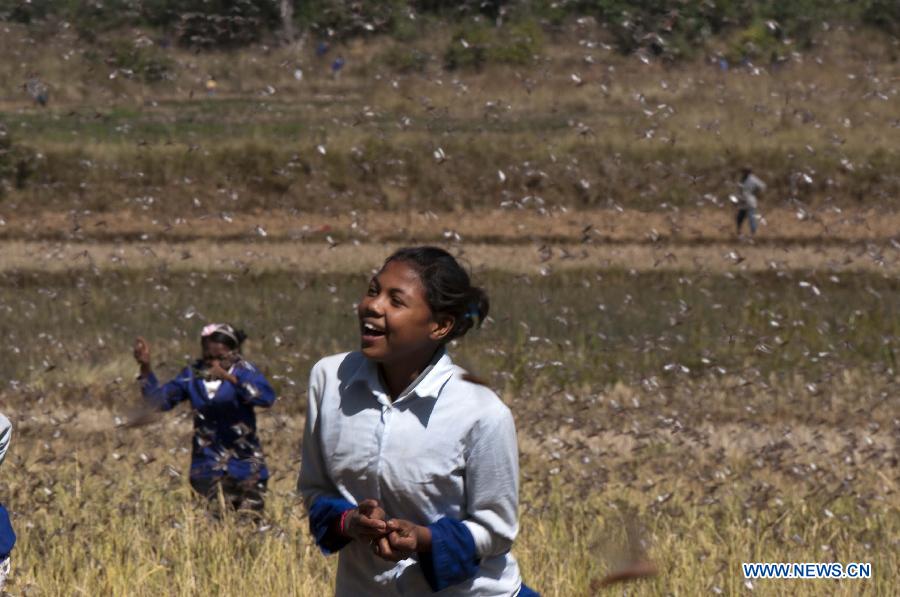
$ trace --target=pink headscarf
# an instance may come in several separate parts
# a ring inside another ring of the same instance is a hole
[[[205,338],[217,333],[225,335],[234,340],[235,344],[236,345],[240,344],[237,338],[237,336],[233,327],[227,324],[219,323],[211,323],[203,327],[201,331],[201,338]]]

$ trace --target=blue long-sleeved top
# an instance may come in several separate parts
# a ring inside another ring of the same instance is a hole
[[[0,503],[0,562],[6,559],[10,554],[16,542],[16,536],[11,524],[9,514],[4,506]],[[12,430],[12,424],[4,415],[0,414],[0,463],[4,460],[9,447]]]
[[[254,407],[269,407],[275,402],[276,396],[266,377],[247,361],[241,360],[230,371],[239,381],[236,385],[224,380],[210,399],[204,380],[194,374],[194,367],[186,367],[172,380],[161,386],[153,373],[140,379],[143,396],[161,410],[168,410],[185,400],[189,400],[195,412],[192,458],[190,473],[191,478],[213,478],[227,475],[238,480],[267,479],[269,474],[257,434]]]

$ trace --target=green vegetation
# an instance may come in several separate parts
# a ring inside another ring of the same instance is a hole
[[[132,39],[114,39],[99,44],[88,52],[85,57],[87,61],[115,69],[124,77],[129,78],[134,77],[145,83],[155,83],[165,80],[172,75],[175,65],[175,61],[159,48],[152,45],[136,45]]]
[[[674,66],[656,59],[649,64],[601,45],[605,30],[574,23],[555,30],[533,14],[496,26],[466,18],[445,31],[404,43],[382,37],[339,44],[321,57],[314,43],[205,52],[158,45],[151,34],[126,39],[121,32],[108,31],[89,43],[62,29],[38,45],[27,27],[11,25],[3,50],[19,57],[0,66],[0,81],[13,92],[0,114],[17,147],[28,146],[44,158],[16,175],[5,157],[6,207],[17,210],[82,209],[105,212],[129,208],[136,197],[152,197],[151,212],[174,217],[200,201],[205,213],[277,208],[324,212],[336,209],[445,210],[507,206],[524,202],[572,209],[694,207],[728,201],[738,168],[750,163],[769,185],[766,206],[893,208],[900,194],[900,169],[893,98],[899,63],[884,59],[891,46],[865,33],[835,30],[814,47],[769,67],[719,67],[709,57],[782,54],[787,47],[764,21],[732,31],[711,46],[710,55]],[[35,72],[50,90],[47,107],[35,104],[21,86]],[[339,77],[330,72],[331,58],[340,54],[348,60]],[[421,18],[423,31],[435,23],[429,19]]]
[[[466,53],[451,45],[446,56],[448,67],[480,66],[481,61],[495,59],[500,63],[521,63],[539,45],[532,30],[524,36],[514,31],[499,33],[499,40],[488,44],[488,35],[477,31],[503,21],[513,30],[535,18],[552,27],[566,20],[590,15],[608,28],[620,52],[632,52],[641,48],[675,60],[692,53],[712,38],[741,30],[742,36],[775,40],[791,39],[802,45],[810,44],[822,22],[830,22],[869,26],[897,34],[898,5],[888,0],[867,0],[849,3],[820,0],[777,1],[725,0],[719,2],[660,0],[576,0],[561,2],[546,0],[507,0],[448,2],[429,0],[385,0],[362,2],[343,0],[294,1],[290,14],[280,14],[278,3],[268,0],[244,0],[237,2],[186,0],[115,0],[80,2],[65,0],[36,0],[26,3],[15,0],[0,0],[0,19],[28,23],[55,17],[69,20],[89,40],[99,32],[123,26],[154,27],[174,36],[180,43],[201,49],[254,43],[284,27],[283,18],[290,17],[293,25],[327,39],[340,39],[384,33],[405,41],[416,35],[416,28],[408,23],[417,14],[444,22],[461,22],[473,44]]]
[[[9,188],[23,189],[29,177],[34,173],[36,157],[33,151],[13,141],[12,137],[4,126],[0,123],[0,197],[2,197]]]
[[[453,160],[452,167],[433,159],[433,142],[426,140],[427,131],[409,136],[402,142],[385,145],[377,134],[365,135],[330,145],[322,156],[315,141],[295,141],[308,130],[303,120],[262,125],[191,122],[184,125],[113,117],[106,122],[74,117],[71,129],[107,138],[106,144],[77,147],[56,144],[46,149],[40,167],[18,178],[25,188],[9,199],[24,210],[77,208],[103,212],[127,208],[135,196],[154,196],[153,213],[170,216],[182,215],[194,196],[204,201],[204,212],[281,208],[318,212],[353,209],[424,210],[446,211],[461,208],[496,208],[508,201],[536,195],[544,202],[576,209],[601,208],[619,205],[642,210],[656,210],[661,203],[684,208],[702,206],[708,193],[727,201],[725,193],[733,192],[734,174],[742,164],[753,163],[771,184],[771,196],[778,206],[790,202],[795,172],[833,172],[830,178],[818,177],[800,189],[806,204],[880,208],[894,206],[900,193],[900,179],[885,174],[897,165],[897,154],[877,150],[854,160],[860,166],[848,171],[843,154],[802,155],[788,149],[761,147],[724,156],[714,150],[647,148],[637,151],[615,144],[599,142],[578,143],[562,137],[556,147],[566,161],[553,161],[542,148],[521,146],[512,165],[502,138],[521,136],[499,132],[493,135],[459,133],[441,146]],[[58,122],[36,121],[28,128],[35,135],[50,123],[49,134],[66,137]],[[658,195],[658,180],[668,180],[665,197]],[[238,203],[220,189],[228,189],[243,197]],[[496,172],[507,172],[507,184],[499,185]],[[596,186],[584,189],[580,180],[591,180]],[[202,135],[203,145],[193,142]]]
[[[535,62],[542,50],[544,40],[542,30],[535,21],[519,21],[507,27],[497,29],[481,23],[462,27],[453,35],[451,43],[444,55],[444,65],[449,70],[472,68],[479,69],[488,64],[512,65],[525,66]]]

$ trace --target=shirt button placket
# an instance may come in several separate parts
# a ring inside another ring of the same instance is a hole
[[[382,467],[384,449],[388,439],[390,431],[393,409],[389,404],[382,404],[381,419],[380,425],[381,429],[378,446],[378,452],[376,460],[375,480],[376,478],[378,499],[382,500],[381,489]]]

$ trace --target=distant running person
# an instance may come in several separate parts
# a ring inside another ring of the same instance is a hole
[[[310,530],[324,554],[340,551],[335,590],[338,597],[424,595],[434,592],[449,596],[537,596],[523,583],[518,564],[510,550],[518,531],[518,453],[513,415],[496,394],[455,365],[444,347],[481,324],[489,310],[486,292],[471,285],[469,275],[447,251],[432,247],[400,249],[390,256],[373,278],[357,309],[362,350],[323,358],[312,369],[298,485],[309,510]]]
[[[262,511],[269,474],[257,434],[255,407],[270,407],[276,400],[275,393],[264,375],[242,357],[241,348],[246,337],[244,333],[226,324],[209,324],[201,332],[202,357],[181,371],[174,379],[161,386],[152,370],[149,344],[141,337],[135,341],[134,356],[140,367],[140,382],[143,395],[156,408],[169,411],[182,401],[189,400],[195,412],[192,458],[189,478],[191,485],[196,492],[210,500],[217,500],[220,488],[228,505],[235,509]]]
[[[741,195],[736,220],[737,235],[740,236],[744,219],[748,220],[751,235],[755,235],[757,229],[758,209],[758,200],[757,195],[765,191],[766,187],[765,183],[759,178],[753,174],[751,168],[746,167],[741,170],[741,178],[739,186]]]

